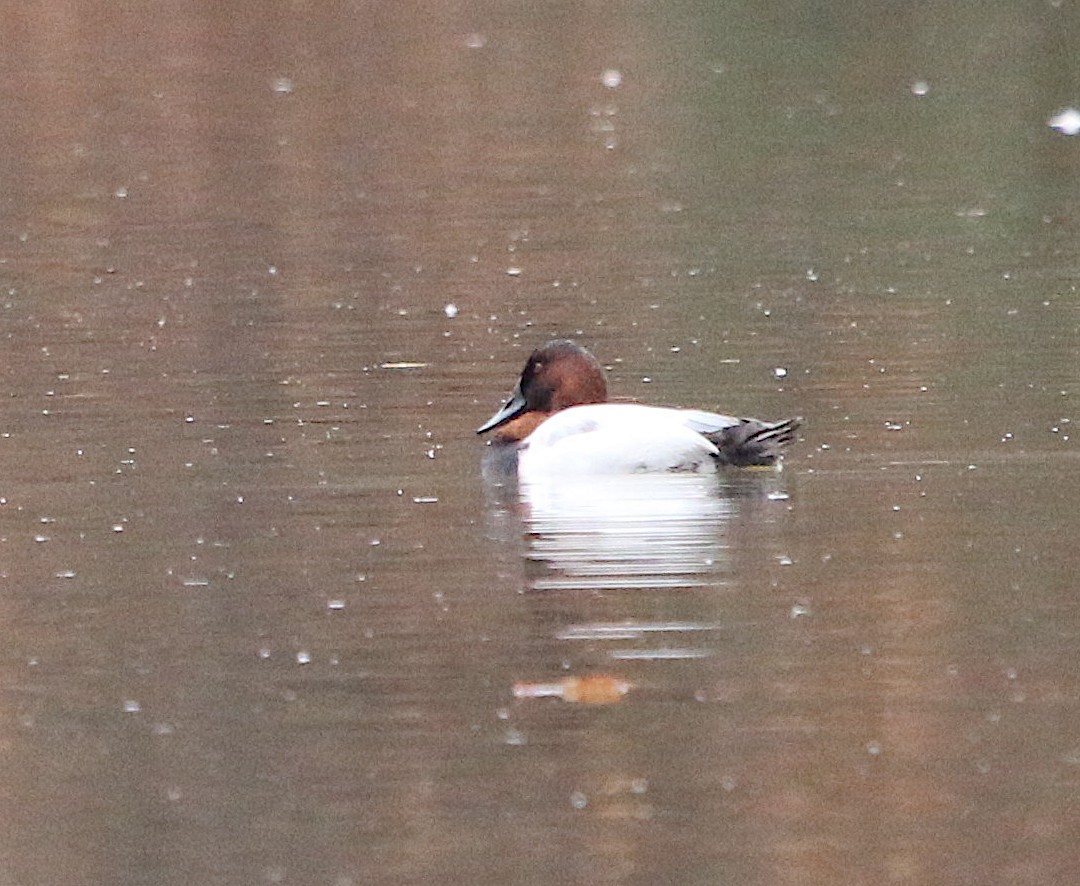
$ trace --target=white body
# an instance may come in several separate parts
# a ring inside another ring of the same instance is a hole
[[[701,434],[721,430],[739,422],[735,418],[701,411],[648,406],[628,403],[609,403],[570,407],[551,416],[520,444],[518,455],[518,477],[528,482],[568,476],[673,472],[715,472],[716,446]]]

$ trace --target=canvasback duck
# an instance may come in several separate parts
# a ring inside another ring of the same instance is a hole
[[[604,367],[586,350],[570,340],[554,340],[533,351],[508,402],[476,431],[479,435],[493,430],[495,445],[516,446],[518,475],[527,479],[564,475],[715,471],[716,465],[765,466],[778,464],[783,447],[793,440],[800,418],[769,422],[696,410],[608,402]]]

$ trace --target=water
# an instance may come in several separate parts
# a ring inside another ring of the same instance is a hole
[[[1077,664],[1077,190],[1080,142],[1046,122],[1080,100],[1069,4],[870,7],[478,4],[342,4],[298,14],[246,4],[189,9],[92,4],[77,11],[6,9],[9,39],[0,59],[5,167],[0,234],[0,603],[6,639],[0,663],[4,883],[76,883],[1071,883],[1077,866],[1080,681]],[[531,347],[555,335],[579,338],[607,365],[616,396],[807,421],[782,473],[655,480],[563,500],[519,490],[497,474],[472,430],[502,402]]]

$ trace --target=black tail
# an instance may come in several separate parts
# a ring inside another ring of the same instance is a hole
[[[718,464],[740,467],[773,465],[781,457],[783,448],[794,440],[795,432],[801,423],[801,416],[776,422],[766,422],[755,419],[742,418],[737,425],[704,435],[719,448]]]

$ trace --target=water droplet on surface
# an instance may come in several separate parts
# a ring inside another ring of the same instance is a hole
[[[866,749],[868,754],[875,757],[880,755],[882,752],[882,748],[879,742],[872,741],[867,744]]]
[[[1074,136],[1080,133],[1080,111],[1075,108],[1067,108],[1060,111],[1047,120],[1048,126],[1067,136]]]
[[[928,94],[930,87],[928,82],[924,80],[918,80],[912,83],[910,88],[912,94],[918,97],[922,97]]]
[[[127,713],[137,713],[141,711],[140,703],[137,700],[129,699],[123,702],[123,711]]]
[[[614,69],[606,69],[601,76],[601,81],[605,87],[612,89],[617,88],[623,83],[623,76],[620,70]]]
[[[296,653],[296,659],[297,663],[302,665],[310,663],[312,660],[312,654],[306,651],[302,650]]]
[[[586,808],[588,804],[588,798],[582,791],[573,791],[570,796],[570,803],[573,808],[579,810]]]
[[[444,313],[446,317],[452,319],[458,316],[459,308],[454,303],[449,303],[444,306]]]
[[[295,87],[294,81],[288,77],[281,76],[276,78],[272,81],[272,88],[275,93],[282,94],[290,94],[294,91]]]
[[[486,38],[483,34],[477,33],[473,33],[466,36],[464,41],[466,48],[473,49],[478,49],[483,48],[486,44]]]
[[[775,378],[780,379],[785,378],[788,373],[787,369],[783,367],[775,367],[772,374]]]

